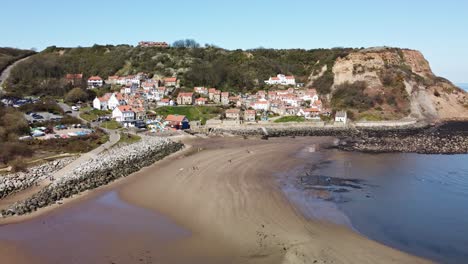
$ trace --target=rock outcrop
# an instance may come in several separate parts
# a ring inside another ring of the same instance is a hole
[[[333,91],[340,85],[347,83],[364,82],[369,86],[364,93],[375,99],[379,96],[384,99],[393,96],[392,102],[396,99],[397,103],[393,104],[379,103],[379,99],[371,114],[376,115],[393,112],[399,112],[404,115],[395,115],[401,117],[408,115],[413,118],[429,120],[468,119],[468,98],[465,91],[460,89],[447,80],[434,75],[430,67],[429,63],[419,51],[405,49],[387,48],[372,48],[352,52],[346,56],[336,60],[332,70],[334,75]]]

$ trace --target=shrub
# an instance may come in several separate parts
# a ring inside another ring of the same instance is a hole
[[[345,83],[337,86],[332,96],[331,104],[334,108],[339,109],[348,109],[350,108],[362,111],[368,110],[374,106],[373,100],[368,95],[363,92],[367,87],[367,82],[359,81],[354,83]]]
[[[16,159],[10,163],[11,168],[12,172],[28,171],[27,170],[27,164],[24,160],[24,159],[19,158],[17,159]]]
[[[68,102],[75,103],[79,101],[86,101],[88,98],[88,93],[83,90],[84,89],[78,88],[74,88],[68,92],[65,96],[65,101]]]
[[[315,80],[313,84],[319,94],[328,94],[331,92],[331,88],[334,82],[334,76],[333,72],[330,71],[332,70],[327,70],[323,75],[316,80]]]

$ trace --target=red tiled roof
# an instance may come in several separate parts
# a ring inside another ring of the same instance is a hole
[[[197,97],[196,101],[207,101],[207,99],[202,97],[198,98]]]
[[[165,120],[167,121],[174,122],[182,122],[185,118],[185,116],[183,115],[168,115]]]
[[[245,110],[245,113],[248,114],[256,114],[256,111],[254,110]]]
[[[295,79],[294,76],[285,76],[286,79]]]
[[[102,82],[102,78],[98,76],[92,76],[87,80],[93,81],[97,81],[101,80]]]
[[[319,112],[321,111],[317,108],[308,108],[303,111],[307,112]]]
[[[240,112],[240,109],[229,109],[225,111],[227,112],[225,113],[230,113],[235,114]]]
[[[209,90],[209,93],[215,93],[217,91],[216,88],[209,88],[208,92]]]
[[[83,74],[66,74],[66,79],[81,79],[83,78]]]
[[[165,78],[165,80],[163,81],[168,82],[176,82],[177,80],[177,78],[175,77],[171,77],[169,78]]]
[[[160,100],[161,102],[165,102],[169,103],[170,99],[166,98]]]
[[[128,112],[133,111],[131,106],[125,105],[120,105],[122,106],[118,106],[118,109],[122,112]]]
[[[180,93],[179,92],[178,97],[192,97],[193,95],[193,93],[189,92],[185,93]]]

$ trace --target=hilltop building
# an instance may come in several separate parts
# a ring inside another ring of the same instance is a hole
[[[279,74],[275,77],[270,77],[269,80],[266,80],[265,83],[271,85],[296,85],[295,77],[293,76],[286,76],[282,74]]]

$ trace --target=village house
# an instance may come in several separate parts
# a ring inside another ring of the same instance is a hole
[[[146,81],[142,83],[141,86],[144,90],[148,91],[155,88],[155,84],[154,82],[150,82]]]
[[[207,101],[207,98],[200,97],[199,99],[198,97],[195,101],[195,104],[198,105],[205,105]]]
[[[94,109],[103,110],[108,110],[108,102],[109,98],[107,98],[104,96],[102,97],[96,97],[93,101],[93,107]]]
[[[112,110],[121,105],[125,105],[126,103],[126,102],[122,94],[118,93],[114,93],[110,95],[108,102],[108,109]]]
[[[141,84],[141,80],[135,75],[130,75],[126,76],[120,77],[116,80],[116,84],[121,85],[129,85],[134,84],[138,86],[138,88]]]
[[[265,83],[269,85],[296,85],[295,78],[294,76],[286,76],[282,74],[279,74],[275,77],[270,77],[269,80],[266,80]]]
[[[165,95],[161,93],[156,89],[152,89],[148,91],[146,91],[144,92],[146,99],[150,101],[160,101],[164,96]]]
[[[302,97],[303,100],[306,101],[311,101],[309,102],[313,103],[319,99],[316,89],[308,89]]]
[[[109,76],[107,80],[106,81],[107,84],[116,85],[118,84],[119,76]]]
[[[134,94],[136,93],[138,89],[138,85],[137,84],[129,83],[125,84],[127,85],[122,86],[121,91],[119,91],[123,94],[128,94],[126,95]]]
[[[208,95],[208,89],[204,87],[194,87],[194,92],[199,94],[202,95]]]
[[[208,97],[210,101],[213,101],[213,97],[217,90],[218,89],[213,88],[209,88],[208,91]]]
[[[229,103],[232,103],[236,105],[236,107],[240,107],[242,106],[242,102],[239,96],[230,96],[229,99]]]
[[[135,120],[145,120],[146,118],[146,112],[144,108],[134,108],[133,110],[135,114]]]
[[[213,98],[212,101],[216,104],[220,104],[221,102],[221,92],[220,90],[216,90],[213,95],[212,98]]]
[[[194,100],[194,94],[192,93],[179,93],[177,99],[177,104],[180,105],[192,105]]]
[[[261,90],[256,93],[257,99],[265,99],[266,97],[266,92],[262,90]]]
[[[93,108],[100,110],[112,110],[117,107],[117,106],[126,104],[126,102],[122,94],[116,93],[107,93],[101,97],[96,97],[93,101]]]
[[[167,98],[164,98],[162,99],[158,102],[157,103],[158,106],[173,106],[174,104],[173,100],[171,100]]]
[[[167,95],[167,90],[165,86],[161,86],[157,88],[156,88],[161,97],[165,97],[163,96]]]
[[[280,111],[281,115],[289,115],[287,116],[297,115],[297,114],[299,111],[300,110],[296,107],[290,106],[284,106],[280,108]]]
[[[168,48],[169,46],[169,44],[165,42],[161,42],[145,41],[140,41],[138,44],[139,46],[144,47],[151,47]]]
[[[345,111],[338,111],[337,113],[336,111],[335,118],[335,122],[339,122],[345,124],[347,123],[347,112]]]
[[[251,107],[255,110],[260,111],[268,111],[269,109],[269,102],[265,100],[260,100],[251,104],[250,107]]]
[[[168,115],[165,119],[166,122],[168,122],[169,126],[176,129],[188,129],[190,128],[189,121],[187,117],[183,115]]]
[[[118,122],[130,121],[134,121],[135,119],[135,113],[132,108],[131,106],[123,105],[115,108],[112,112],[112,118],[116,120]]]
[[[169,87],[176,87],[177,85],[177,78],[175,77],[171,77],[169,78],[165,78],[164,81],[164,86]]]
[[[256,111],[254,110],[246,110],[245,109],[243,118],[245,122],[254,122],[256,118]]]
[[[240,109],[229,109],[225,111],[226,119],[239,120],[240,118]]]
[[[83,83],[83,74],[66,74],[66,78],[67,82],[73,86],[81,86]]]
[[[87,83],[89,88],[93,88],[102,87],[104,83],[102,78],[98,76],[92,76],[88,79]]]
[[[228,105],[229,103],[229,92],[222,92],[221,95],[221,104],[224,105]]]
[[[306,119],[317,118],[320,116],[320,109],[316,108],[317,107],[313,107],[311,108],[299,109],[298,113],[297,114],[298,116],[302,116],[306,118]]]

